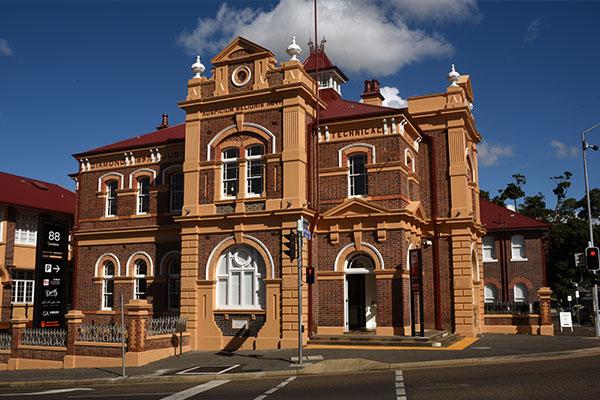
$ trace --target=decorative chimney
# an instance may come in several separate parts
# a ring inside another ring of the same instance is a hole
[[[364,91],[361,97],[364,104],[374,105],[378,106],[382,106],[384,98],[380,92],[380,84],[378,80],[374,79],[372,80],[366,80],[364,83]]]
[[[157,131],[158,130],[164,129],[169,127],[168,118],[168,114],[162,114],[162,120],[161,124],[156,127]]]

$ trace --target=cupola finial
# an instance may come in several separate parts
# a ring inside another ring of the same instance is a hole
[[[195,73],[195,74],[193,78],[200,78],[205,70],[205,66],[201,63],[199,54],[198,56],[197,54],[195,63],[191,65],[192,72]]]
[[[287,48],[287,53],[290,57],[290,61],[298,61],[300,60],[296,57],[301,54],[302,50],[300,46],[296,43],[296,37],[292,35],[292,40],[290,45]]]
[[[456,71],[455,66],[454,64],[451,64],[451,70],[448,75],[448,80],[450,83],[449,87],[450,86],[458,86],[457,81],[460,79],[461,75]]]

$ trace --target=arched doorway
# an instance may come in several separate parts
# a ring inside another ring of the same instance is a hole
[[[376,330],[376,292],[375,277],[374,273],[375,265],[371,257],[364,253],[359,252],[350,255],[345,264],[345,332]]]

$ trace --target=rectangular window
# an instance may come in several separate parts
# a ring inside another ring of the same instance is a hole
[[[13,279],[12,294],[11,303],[14,304],[33,304],[34,292],[34,271],[16,270],[13,273]]]
[[[18,211],[17,216],[15,234],[15,243],[19,244],[34,245],[36,244],[37,234],[37,230],[38,216],[34,213]]]
[[[3,235],[4,217],[4,209],[2,208],[0,208],[0,242],[4,241]]]
[[[141,177],[137,179],[137,214],[144,214],[149,212],[150,186],[150,177]]]
[[[367,158],[365,154],[357,154],[349,157],[349,162],[350,172],[349,176],[350,182],[350,196],[360,196],[367,195],[367,173],[366,166]]]
[[[170,201],[170,208],[171,212],[180,212],[182,208],[183,202],[184,187],[183,186],[183,173],[176,173],[171,175],[170,182],[171,186],[170,187],[171,192]]]
[[[515,235],[511,237],[511,260],[526,260],[525,247],[525,243],[524,236],[520,235]]]
[[[115,216],[117,213],[117,193],[116,193],[118,186],[118,180],[112,180],[107,182],[106,183],[106,196],[107,194],[106,203],[106,216]]]
[[[494,237],[487,236],[483,238],[483,261],[486,262],[492,262],[497,261],[495,251],[495,242]]]
[[[103,293],[103,308],[106,309],[112,309],[114,305],[114,280],[111,278],[107,278],[104,280]]]
[[[263,189],[263,178],[264,172],[263,164],[262,160],[249,160],[247,164],[247,178],[248,184],[247,190],[249,195],[254,195],[258,196],[262,195]]]
[[[239,154],[239,150],[235,148],[223,151],[223,197],[228,198],[237,196],[238,190],[238,173],[239,165],[238,160]]]

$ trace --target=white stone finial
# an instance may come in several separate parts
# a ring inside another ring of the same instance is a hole
[[[205,66],[201,63],[199,54],[196,57],[196,61],[195,63],[191,65],[192,72],[195,73],[194,78],[200,78],[202,74],[205,70]]]
[[[451,70],[448,75],[448,81],[450,82],[450,86],[458,86],[457,83],[461,76],[456,70],[454,64],[451,65]]]
[[[300,60],[296,57],[301,54],[302,50],[300,46],[296,43],[296,37],[292,35],[292,40],[291,44],[287,47],[287,53],[290,57],[290,61],[298,61]]]

